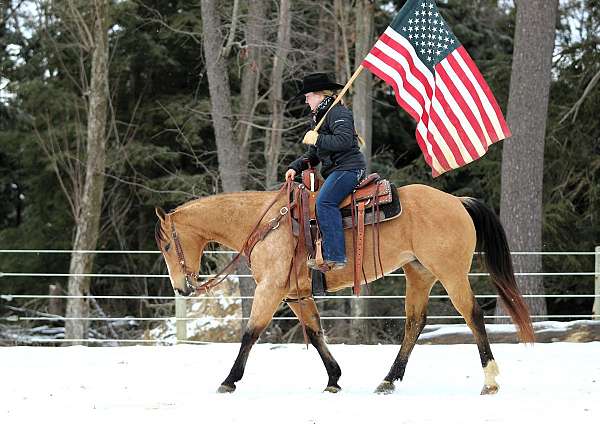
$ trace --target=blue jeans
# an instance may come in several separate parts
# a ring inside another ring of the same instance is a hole
[[[351,193],[363,177],[365,172],[364,168],[353,170],[333,171],[326,179],[318,194],[316,202],[316,212],[322,237],[323,259],[331,261],[342,262],[346,262],[345,247],[345,241],[341,213],[338,206],[345,197]]]

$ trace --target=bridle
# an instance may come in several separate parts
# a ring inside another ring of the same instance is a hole
[[[186,287],[190,290],[196,291],[197,287],[194,283],[198,281],[199,277],[197,273],[190,270],[187,266],[181,243],[179,238],[175,227],[175,223],[171,219],[171,232],[172,238],[180,267],[184,274]]]

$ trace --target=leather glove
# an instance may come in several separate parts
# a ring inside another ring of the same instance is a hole
[[[319,134],[317,131],[311,130],[305,134],[303,141],[302,140],[303,144],[314,145],[316,144]]]

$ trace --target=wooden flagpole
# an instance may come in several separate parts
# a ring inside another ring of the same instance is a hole
[[[338,103],[339,103],[342,98],[348,90],[354,81],[359,75],[364,68],[360,65],[346,84],[337,97],[334,102],[313,130],[318,131],[322,125],[328,112]]]

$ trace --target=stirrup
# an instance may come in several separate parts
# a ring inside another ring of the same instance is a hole
[[[347,262],[342,262],[330,261],[326,260],[320,265],[318,265],[316,259],[311,258],[307,260],[307,266],[312,269],[320,271],[324,273],[334,270],[338,270],[344,268],[347,264]]]
[[[311,277],[311,287],[313,296],[326,296],[326,279],[325,275],[321,272],[314,270],[310,271]]]

